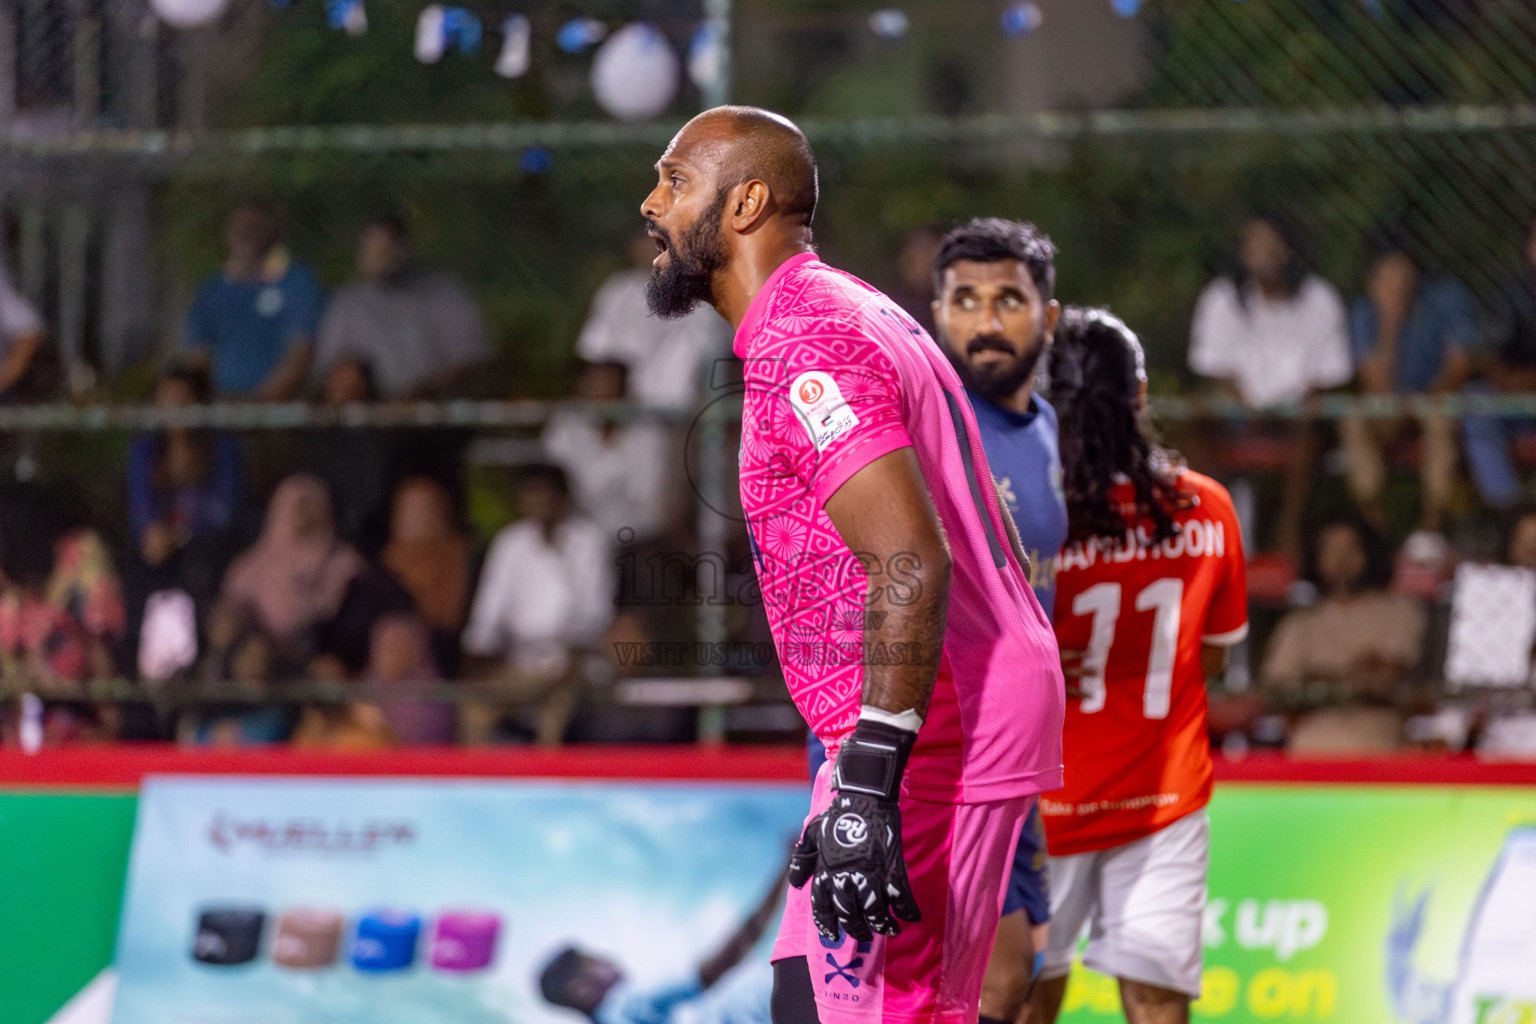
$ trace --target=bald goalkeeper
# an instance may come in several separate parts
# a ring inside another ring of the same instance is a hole
[[[747,382],[740,461],[741,495],[764,602],[790,693],[831,758],[815,780],[811,813],[792,859],[789,896],[775,951],[775,1024],[973,1023],[1021,821],[1038,793],[1060,786],[1063,687],[1053,632],[1033,594],[1010,523],[998,499],[969,404],[952,365],[915,322],[884,295],[815,257],[811,224],[817,200],[816,166],[805,136],[787,119],[755,108],[725,107],[700,114],[676,136],[658,163],[659,182],[641,208],[658,250],[647,294],[653,314],[676,318],[707,301],[732,323]]]

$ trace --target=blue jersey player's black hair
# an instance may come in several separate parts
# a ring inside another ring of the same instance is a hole
[[[1026,266],[1042,300],[1049,302],[1054,297],[1056,247],[1049,237],[1032,223],[992,217],[972,219],[948,232],[941,241],[934,257],[934,295],[942,295],[944,271],[960,261],[992,263],[1016,259]]]

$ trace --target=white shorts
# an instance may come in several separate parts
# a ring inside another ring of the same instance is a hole
[[[1085,926],[1089,936],[1082,960],[1087,967],[1105,975],[1187,993],[1194,999],[1200,996],[1202,965],[1202,927],[1209,857],[1209,821],[1204,809],[1188,815],[1147,837],[1114,848],[1050,859],[1051,928],[1041,976],[1050,978],[1068,975]]]

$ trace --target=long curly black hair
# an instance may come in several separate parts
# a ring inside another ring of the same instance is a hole
[[[1136,335],[1119,319],[1105,309],[1069,307],[1060,316],[1050,357],[1050,397],[1060,420],[1060,447],[1071,540],[1083,541],[1094,537],[1123,538],[1129,525],[1120,504],[1110,497],[1116,487],[1127,480],[1133,485],[1137,514],[1151,519],[1154,543],[1176,535],[1175,512],[1189,506],[1190,496],[1177,485],[1178,456],[1159,444],[1140,397],[1146,379],[1144,356]]]

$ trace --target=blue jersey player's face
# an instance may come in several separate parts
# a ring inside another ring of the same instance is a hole
[[[1023,261],[1008,259],[990,262],[960,260],[944,270],[941,291],[934,304],[935,322],[940,341],[968,384],[988,399],[1004,403],[1028,383],[1054,329],[1060,305],[1043,297]]]

